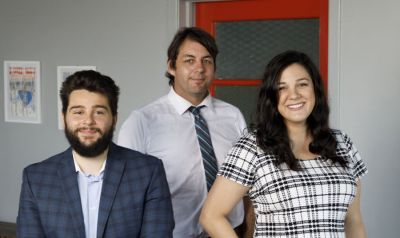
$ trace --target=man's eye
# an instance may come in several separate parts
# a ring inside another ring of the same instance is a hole
[[[186,63],[194,63],[194,59],[187,59],[183,61]]]
[[[213,64],[213,60],[211,59],[204,59],[203,62],[207,64],[212,65]]]

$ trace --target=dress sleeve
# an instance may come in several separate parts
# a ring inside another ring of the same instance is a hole
[[[251,187],[254,183],[256,174],[257,152],[257,147],[255,139],[252,135],[245,135],[240,139],[228,153],[226,158],[219,171],[218,175],[224,177],[240,184],[244,186]]]
[[[353,175],[356,180],[357,181],[368,172],[367,168],[359,153],[352,140],[346,134],[342,132],[343,142],[345,145],[347,149],[347,156],[349,159],[349,167]]]

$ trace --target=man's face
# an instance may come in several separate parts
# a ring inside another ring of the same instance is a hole
[[[168,72],[175,77],[173,86],[176,93],[195,105],[199,104],[208,94],[208,87],[214,78],[215,68],[214,60],[206,48],[199,43],[190,39],[186,39],[179,48],[179,52],[176,61],[176,67],[172,68],[171,62],[168,62]]]
[[[116,120],[112,115],[107,97],[99,93],[91,92],[83,89],[72,91],[69,97],[69,103],[65,116],[64,114],[65,134],[73,149],[82,156],[87,157],[94,157],[99,155],[107,149],[112,140],[114,128]]]

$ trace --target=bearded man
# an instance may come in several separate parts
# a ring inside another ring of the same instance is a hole
[[[71,146],[65,151],[41,162],[29,166],[24,169],[17,224],[17,237],[23,238],[28,237],[75,237],[79,238],[110,237],[171,237],[174,226],[173,214],[169,189],[162,161],[154,157],[132,150],[118,146],[112,142],[113,134],[117,120],[117,113],[119,88],[111,78],[92,70],[76,72],[63,82],[60,92],[62,103],[62,112],[66,137]]]

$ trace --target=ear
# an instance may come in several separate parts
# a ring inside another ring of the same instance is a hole
[[[65,122],[66,124],[65,119],[65,115],[62,111],[61,113],[61,121],[62,125],[61,125],[63,130],[64,128],[65,130]]]
[[[115,127],[117,123],[118,119],[118,117],[116,114],[113,118],[113,126]]]
[[[175,74],[176,70],[172,65],[172,64],[171,60],[168,60],[167,65],[168,65],[167,72],[175,77]]]

